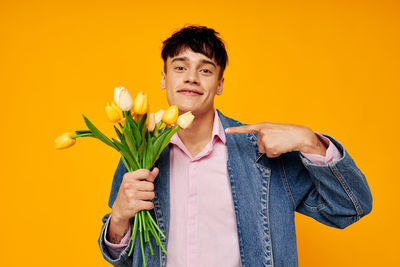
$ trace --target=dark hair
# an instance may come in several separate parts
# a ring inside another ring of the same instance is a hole
[[[220,34],[213,29],[202,26],[190,25],[192,26],[187,26],[177,31],[170,37],[163,42],[163,46],[161,56],[164,62],[164,71],[166,71],[166,66],[167,58],[177,56],[183,49],[190,48],[193,52],[200,53],[217,62],[221,69],[218,77],[221,78],[228,62],[228,58],[223,41],[216,35]]]

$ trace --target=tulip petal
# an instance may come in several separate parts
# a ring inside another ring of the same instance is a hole
[[[162,121],[166,124],[170,125],[175,123],[177,120],[179,114],[178,107],[175,105],[171,105],[164,113],[162,117]]]

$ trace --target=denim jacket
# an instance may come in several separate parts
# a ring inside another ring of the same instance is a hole
[[[372,208],[372,196],[365,177],[348,153],[340,143],[329,135],[322,134],[330,139],[342,153],[342,158],[324,165],[313,164],[297,151],[283,154],[276,158],[267,158],[265,154],[258,153],[257,134],[227,134],[226,141],[228,154],[227,167],[236,218],[241,262],[243,267],[276,266],[298,266],[295,225],[295,211],[311,217],[326,225],[342,229],[357,221],[362,217],[370,212]],[[165,148],[156,164],[160,171],[154,182],[155,197],[153,201],[155,206],[151,213],[166,236],[160,240],[167,249],[169,222],[169,161],[169,147]],[[143,266],[139,237],[137,234],[132,255],[127,256],[133,241],[122,252],[118,259],[112,259],[104,243],[105,223],[109,217],[110,213],[102,217],[103,225],[98,242],[104,258],[114,266]],[[123,175],[127,170],[120,159],[113,181],[109,201],[109,207],[111,208],[117,196]],[[166,266],[166,255],[159,249],[155,249],[152,256],[147,245],[145,251],[147,266]],[[225,116],[217,109],[219,117],[224,128],[243,125],[241,123]],[[153,238],[151,238],[153,248],[158,248]]]

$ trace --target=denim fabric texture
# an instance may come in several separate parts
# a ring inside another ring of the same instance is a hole
[[[241,261],[243,267],[273,266],[277,267],[298,266],[297,248],[294,215],[295,211],[311,217],[324,224],[333,227],[343,229],[372,211],[372,196],[365,177],[343,146],[331,136],[322,134],[333,142],[343,155],[341,159],[322,165],[313,164],[297,151],[286,153],[276,158],[267,158],[265,154],[258,153],[257,144],[257,134],[226,134],[226,140],[228,156],[227,168],[232,194],[237,226]],[[169,147],[165,148],[156,164],[160,171],[154,182],[155,189],[154,208],[151,213],[166,236],[160,239],[167,248],[169,220]],[[104,243],[105,224],[110,214],[103,216],[103,224],[98,241],[103,257],[114,266],[143,266],[139,235],[137,235],[132,255],[127,257],[132,241],[116,260],[112,259]],[[111,208],[117,196],[123,175],[128,171],[120,159],[113,181],[108,205]],[[147,245],[145,251],[147,266],[165,266],[167,256],[159,249],[154,251],[152,256]],[[240,122],[224,116],[218,109],[217,111],[224,128],[240,126]],[[157,248],[155,241],[151,238],[153,248]]]

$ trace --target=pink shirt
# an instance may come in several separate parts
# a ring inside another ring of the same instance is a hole
[[[227,171],[227,151],[225,133],[217,113],[215,114],[211,140],[199,154],[192,157],[176,133],[171,139],[170,160],[170,221],[167,250],[167,267],[184,266],[192,267],[203,266],[241,266],[237,229],[232,197]],[[326,156],[301,153],[313,163],[318,164],[326,164],[333,160],[341,159],[341,154],[328,138],[316,132],[328,146]],[[113,244],[105,239],[106,244],[113,259],[118,258],[122,250],[129,244],[131,229],[127,232],[120,244]],[[109,222],[107,220],[106,231]]]

